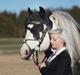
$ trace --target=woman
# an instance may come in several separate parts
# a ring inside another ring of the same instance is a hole
[[[55,32],[52,32],[50,33],[51,41],[50,40],[52,48],[51,49],[52,53],[47,60],[43,63],[39,64],[39,69],[41,74],[44,75],[67,75],[71,74],[71,59],[69,54],[66,48],[66,44],[64,40],[61,35],[57,32],[53,33]]]

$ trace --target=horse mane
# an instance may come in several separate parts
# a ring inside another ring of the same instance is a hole
[[[52,12],[52,16],[58,19],[59,23],[64,31],[63,35],[65,38],[67,43],[67,47],[70,54],[70,55],[73,61],[73,64],[75,60],[73,60],[73,59],[76,59],[78,61],[80,60],[80,51],[79,51],[80,50],[80,46],[79,45],[80,45],[80,32],[79,31],[80,30],[80,25],[72,18],[72,16],[67,13],[67,12],[64,12],[64,11],[54,11],[54,12]],[[64,21],[63,21],[64,20]],[[79,29],[79,30],[78,30]]]
[[[64,11],[55,11],[52,13],[58,13],[56,14],[60,13],[58,14],[65,16],[67,19],[72,20],[72,21],[76,26],[79,30],[80,32],[80,27],[79,23],[75,21],[73,17],[71,15]]]

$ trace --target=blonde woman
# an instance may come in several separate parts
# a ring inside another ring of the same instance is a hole
[[[70,56],[66,47],[66,43],[63,38],[59,33],[60,32],[56,32],[52,31],[51,33],[50,31],[51,42],[50,40],[51,44],[51,48],[52,54],[48,57],[50,58],[46,58],[48,59],[43,63],[39,64],[39,68],[41,75],[69,75],[70,74],[71,75],[72,74],[71,65],[71,60]]]

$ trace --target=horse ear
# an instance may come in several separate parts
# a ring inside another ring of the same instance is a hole
[[[40,11],[39,12],[40,17],[44,19],[46,14],[44,8],[43,7],[39,7]]]
[[[29,15],[33,14],[33,13],[29,7],[28,8],[28,13]]]

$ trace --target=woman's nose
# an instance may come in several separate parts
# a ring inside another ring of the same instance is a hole
[[[53,39],[51,39],[50,41],[52,44],[53,40]]]

